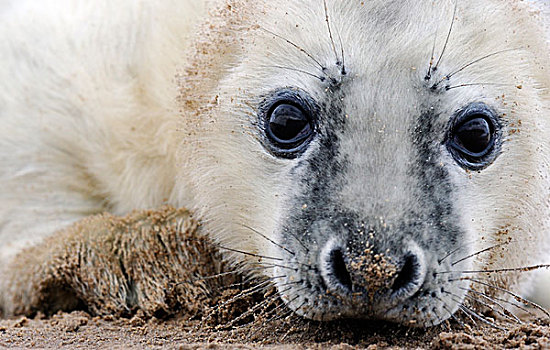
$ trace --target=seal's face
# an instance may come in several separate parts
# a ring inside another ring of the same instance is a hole
[[[530,246],[544,223],[532,223],[525,219],[536,212],[533,203],[542,197],[543,155],[531,138],[537,138],[539,118],[548,106],[538,90],[537,71],[526,61],[530,55],[522,45],[521,22],[502,24],[506,7],[490,1],[463,1],[456,11],[447,2],[413,1],[337,2],[301,8],[293,2],[275,9],[266,4],[265,16],[244,44],[244,57],[220,83],[215,109],[216,116],[208,143],[208,165],[217,175],[197,180],[199,191],[206,193],[197,200],[212,231],[220,232],[221,243],[262,257],[252,263],[272,278],[287,306],[306,317],[323,320],[345,317],[373,317],[422,326],[440,323],[462,307],[469,290],[482,288],[473,283],[469,272],[483,268],[513,266],[530,261],[513,258],[516,251]],[[526,240],[497,252],[492,249],[476,254],[481,249],[515,240],[519,235]],[[493,282],[508,288],[516,279],[499,275]]]

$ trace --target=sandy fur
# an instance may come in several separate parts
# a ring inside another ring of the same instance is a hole
[[[147,316],[164,316],[182,312],[189,316],[204,314],[206,303],[235,276],[223,275],[219,278],[204,278],[222,273],[227,267],[218,251],[198,229],[197,223],[186,210],[163,207],[153,211],[135,211],[122,218],[107,214],[92,216],[82,220],[45,241],[41,246],[27,249],[24,256],[11,265],[7,278],[11,282],[9,292],[3,292],[1,301],[5,315],[22,314],[31,315],[39,311],[49,314],[61,310],[72,310],[76,308],[84,308],[93,314],[106,315],[130,315],[139,310]]]

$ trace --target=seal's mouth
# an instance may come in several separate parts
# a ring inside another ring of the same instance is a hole
[[[402,244],[405,248],[401,254],[386,250],[382,254],[369,245],[359,253],[353,249],[332,238],[318,251],[317,266],[306,269],[281,281],[281,295],[288,306],[299,315],[310,319],[326,321],[337,319],[379,319],[404,324],[410,326],[430,326],[439,323],[450,316],[462,301],[464,296],[463,283],[450,286],[448,280],[441,276],[436,279],[431,267],[433,258],[428,261],[428,253],[413,241]],[[456,300],[450,300],[446,290],[451,290]],[[289,289],[288,285],[298,285]]]

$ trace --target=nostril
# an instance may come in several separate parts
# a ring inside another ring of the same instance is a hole
[[[344,287],[351,291],[352,287],[351,277],[349,272],[346,267],[343,253],[341,249],[336,249],[331,251],[329,257],[330,267],[332,271],[334,278]]]
[[[417,256],[409,252],[405,257],[404,263],[395,280],[392,286],[393,294],[397,296],[405,294],[409,295],[410,294],[418,289],[422,283],[424,278],[423,267],[421,262]]]

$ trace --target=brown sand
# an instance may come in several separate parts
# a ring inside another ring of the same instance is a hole
[[[522,325],[500,324],[510,329],[502,330],[480,325],[463,329],[458,325],[448,325],[427,329],[409,329],[379,322],[350,321],[333,323],[321,323],[305,321],[293,316],[262,325],[260,314],[249,324],[229,328],[201,325],[199,320],[187,320],[183,317],[176,317],[164,320],[137,315],[131,318],[116,318],[111,316],[93,317],[81,310],[70,313],[59,313],[46,319],[39,315],[32,320],[25,317],[0,321],[0,347],[73,349],[78,348],[94,349],[99,348],[121,349],[134,348],[158,348],[187,349],[210,348],[247,349],[251,348],[336,349],[400,349],[423,348],[448,349],[482,349],[495,348],[550,349],[550,327],[548,321],[533,317]]]

